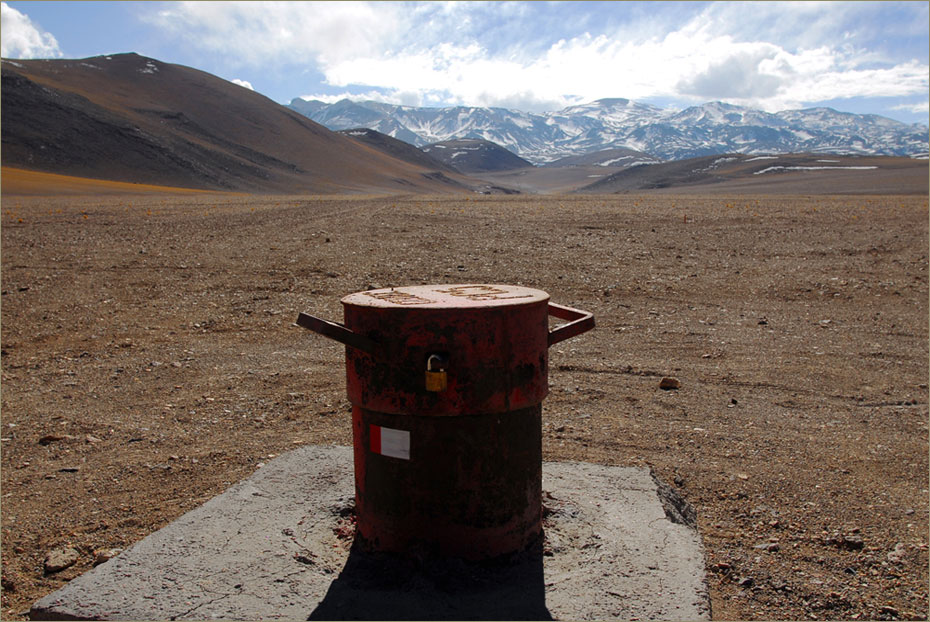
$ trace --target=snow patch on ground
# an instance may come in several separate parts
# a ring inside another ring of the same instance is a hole
[[[774,166],[752,173],[756,175],[778,170],[833,170],[837,169],[856,170],[862,170],[877,169],[877,166]]]
[[[628,155],[617,158],[598,163],[598,166],[608,166],[611,164],[624,160],[630,159],[634,156]]]
[[[707,167],[699,169],[693,169],[692,172],[697,173],[704,172],[716,169],[722,164],[733,161],[739,159],[735,157],[723,157],[715,160],[709,165]]]

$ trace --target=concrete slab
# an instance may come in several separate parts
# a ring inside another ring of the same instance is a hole
[[[31,609],[32,619],[182,620],[187,619],[261,620],[282,619],[634,619],[710,619],[703,552],[691,509],[666,486],[657,481],[647,469],[576,463],[543,463],[545,541],[538,547],[507,560],[474,563],[457,560],[413,559],[362,553],[351,547],[354,485],[351,447],[306,446],[272,460],[247,479],[38,602]]]

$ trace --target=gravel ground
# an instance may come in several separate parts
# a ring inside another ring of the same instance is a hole
[[[543,458],[651,468],[695,507],[706,550],[713,615],[721,619],[926,619],[928,608],[928,210],[926,197],[630,195],[602,197],[150,197],[4,198],[2,212],[2,618],[17,619],[39,598],[91,567],[96,554],[130,545],[247,476],[269,458],[301,444],[351,444],[341,346],[292,325],[299,310],[339,321],[341,296],[368,288],[427,283],[507,283],[544,289],[554,302],[595,312],[598,328],[550,350],[550,394],[543,407]],[[660,390],[665,375],[679,379],[680,389]],[[58,548],[66,568],[57,570],[47,556]]]

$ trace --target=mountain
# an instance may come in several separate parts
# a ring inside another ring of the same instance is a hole
[[[343,136],[255,92],[196,69],[131,54],[117,54],[77,60],[2,60],[2,162],[4,166],[80,177],[213,190],[276,192],[460,191],[458,184],[435,176],[436,167],[400,160]]]
[[[474,139],[462,139],[437,142],[421,148],[423,152],[464,174],[498,171],[504,171],[532,167],[531,163],[521,158],[504,148],[490,141]]]
[[[563,152],[554,144],[560,133],[541,116],[500,108],[457,107],[451,108],[423,108],[393,105],[370,101],[360,102],[342,100],[332,104],[294,99],[289,107],[334,130],[367,127],[420,147],[445,140],[468,139],[486,140],[500,145],[522,157],[527,149],[530,153],[551,154],[541,160],[537,158],[533,163],[558,158]]]
[[[784,111],[775,114],[719,102],[711,102],[676,112],[616,97],[540,114],[501,108],[454,107],[446,108],[421,108],[373,102],[340,101],[333,104],[295,99],[289,107],[332,129],[368,127],[418,146],[453,139],[484,139],[498,144],[538,166],[560,159],[610,149],[633,149],[664,161],[727,153],[762,154],[806,152],[857,155],[886,155],[927,157],[929,136],[927,125],[909,125],[875,115],[857,115],[824,108]]]
[[[445,173],[458,173],[455,168],[447,165],[442,160],[435,158],[424,151],[410,144],[374,130],[366,128],[354,128],[346,130],[340,130],[336,133],[344,135],[355,141],[373,148],[401,160],[436,171],[441,171]]]

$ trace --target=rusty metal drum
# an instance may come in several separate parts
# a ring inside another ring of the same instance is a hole
[[[388,552],[420,552],[482,560],[525,549],[541,534],[541,404],[548,391],[548,346],[594,328],[592,314],[551,303],[546,291],[501,284],[455,284],[400,287],[360,292],[343,297],[344,325],[300,313],[297,324],[346,344],[347,394],[352,405],[358,545],[364,550]],[[550,331],[549,315],[570,321]]]

